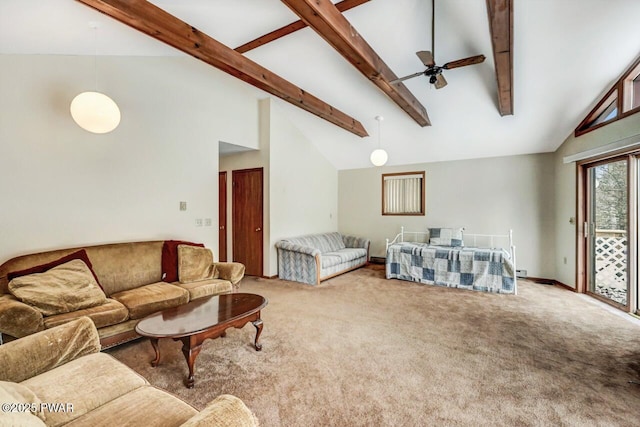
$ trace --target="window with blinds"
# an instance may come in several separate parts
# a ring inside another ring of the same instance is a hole
[[[420,172],[413,172],[386,174],[382,174],[382,215],[425,215],[425,171]]]

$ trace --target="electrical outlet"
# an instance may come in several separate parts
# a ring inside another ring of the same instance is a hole
[[[197,227],[201,227],[203,224],[203,220],[201,218],[197,218],[195,221],[196,228]]]
[[[179,203],[179,207],[180,211],[186,211],[187,209],[187,203],[186,201],[182,201]]]
[[[205,218],[204,221],[204,225],[208,227],[212,226],[212,219],[210,218]]]

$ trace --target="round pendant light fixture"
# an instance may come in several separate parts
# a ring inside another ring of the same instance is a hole
[[[381,116],[376,116],[375,118],[378,122],[378,148],[371,153],[370,158],[371,163],[375,166],[382,166],[386,163],[388,159],[388,155],[386,151],[381,148],[381,144],[380,142],[381,138],[380,131],[380,122],[385,119]]]
[[[81,93],[72,100],[70,107],[71,116],[80,127],[92,133],[101,134],[110,132],[116,128],[120,122],[121,114],[117,105],[111,98],[104,94],[90,91]]]
[[[104,94],[96,91],[87,91],[79,94],[72,101],[70,107],[70,112],[73,119],[80,127],[92,133],[101,134],[107,133],[112,131],[119,125],[121,118],[121,114],[118,106],[111,98]],[[89,22],[89,27],[94,30],[94,71],[94,86],[97,86],[97,76],[96,63],[97,57],[96,38],[96,33],[98,26],[98,22]]]

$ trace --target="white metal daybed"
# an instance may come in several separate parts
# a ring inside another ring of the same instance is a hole
[[[517,294],[516,259],[512,229],[505,235],[477,234],[463,234],[463,229],[444,229],[432,228],[427,231],[405,231],[403,227],[393,240],[386,239],[386,278],[406,280],[426,284],[497,293]],[[507,249],[493,246],[500,241]],[[486,245],[483,247],[477,247],[478,243]],[[464,241],[472,246],[463,246]],[[411,241],[406,241],[408,237]]]

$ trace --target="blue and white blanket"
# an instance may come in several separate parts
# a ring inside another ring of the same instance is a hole
[[[514,293],[515,289],[514,276],[514,267],[509,253],[502,249],[493,249],[466,247],[455,247],[435,246],[422,243],[413,243],[404,242],[391,245],[388,249],[386,259],[386,277],[434,285],[497,293]]]

